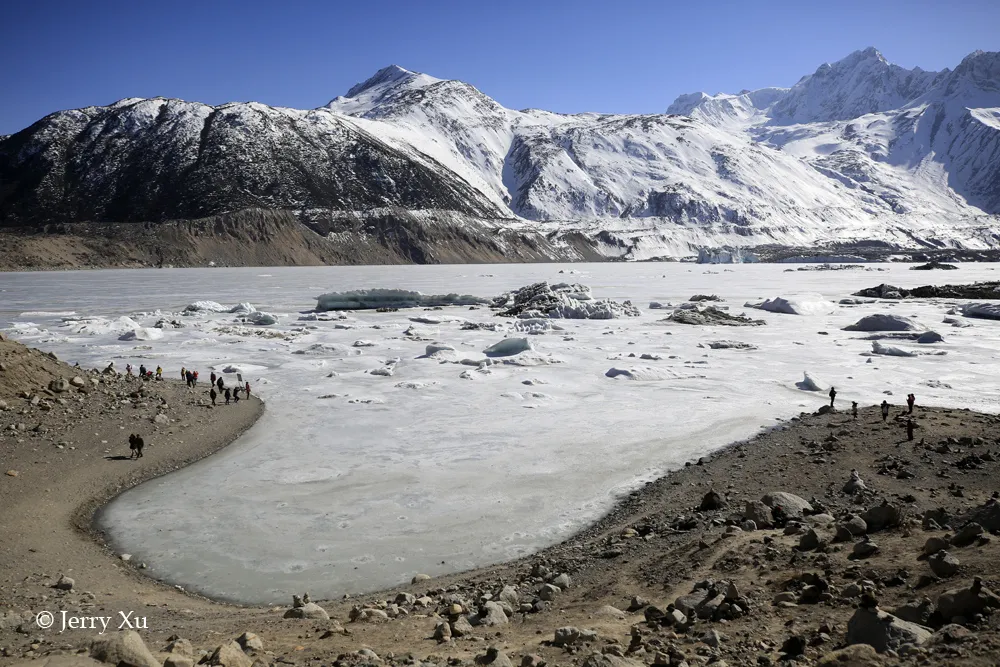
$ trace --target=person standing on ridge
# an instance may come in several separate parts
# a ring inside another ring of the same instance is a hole
[[[181,371],[180,372],[182,381],[186,380],[187,378],[187,372],[185,367],[182,367]]]
[[[881,404],[881,413],[883,422],[886,422],[889,412],[890,407],[887,401],[883,400]]]
[[[837,393],[834,387],[831,387],[829,394],[830,398],[830,408],[834,407],[834,403]]]
[[[907,414],[912,414],[915,402],[915,394],[910,393],[907,397],[907,402],[908,410]]]
[[[246,398],[249,399],[251,394],[250,383],[247,381],[245,384],[245,390]]]
[[[852,401],[852,417],[856,420],[858,416],[858,405],[857,401]]]

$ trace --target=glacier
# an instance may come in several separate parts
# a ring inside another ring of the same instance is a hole
[[[319,599],[406,584],[415,573],[440,574],[518,557],[579,531],[622,496],[663,472],[829,402],[825,394],[800,390],[804,370],[823,391],[836,385],[839,404],[874,404],[916,393],[919,403],[997,413],[1000,402],[1000,324],[956,316],[974,326],[954,329],[931,349],[949,354],[911,357],[872,356],[868,335],[841,331],[862,317],[890,312],[921,322],[939,322],[966,301],[949,297],[851,304],[806,317],[752,310],[768,324],[744,328],[693,326],[663,321],[664,311],[641,309],[638,316],[611,320],[548,319],[560,328],[511,334],[516,318],[499,318],[487,307],[447,306],[429,313],[438,323],[411,323],[412,312],[353,311],[314,321],[283,317],[267,328],[233,326],[233,313],[205,311],[185,316],[183,328],[164,328],[160,340],[120,341],[123,332],[175,316],[194,300],[252,304],[263,312],[294,313],[312,309],[322,289],[363,290],[386,284],[425,294],[500,294],[541,282],[559,283],[569,268],[596,300],[684,303],[692,294],[717,294],[730,305],[779,295],[790,301],[820,297],[832,303],[872,284],[871,273],[785,272],[782,264],[738,264],[728,272],[705,265],[673,263],[394,266],[249,269],[227,268],[0,274],[0,328],[17,340],[86,366],[161,365],[170,378],[183,365],[207,373],[238,370],[268,405],[259,422],[230,446],[205,460],[130,490],[105,508],[98,521],[117,553],[130,553],[158,579],[225,600],[274,603],[307,589]],[[901,263],[883,265],[879,277],[906,290],[927,283],[929,277]],[[529,338],[534,350],[489,359],[481,352],[506,334]],[[962,264],[949,281],[995,280],[997,264]],[[731,336],[756,349],[711,349],[711,343]],[[371,347],[353,347],[358,339],[376,343]],[[403,333],[419,325],[419,337]]]

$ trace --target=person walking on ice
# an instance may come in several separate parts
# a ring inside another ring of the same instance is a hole
[[[834,407],[834,403],[837,393],[834,387],[831,387],[829,394],[830,398],[830,408]]]
[[[886,422],[889,412],[890,407],[887,401],[883,400],[881,404],[881,413],[883,422]]]

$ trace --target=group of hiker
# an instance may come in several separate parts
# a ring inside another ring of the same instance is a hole
[[[155,372],[147,369],[142,363],[139,367],[137,377],[144,380],[155,380],[159,381],[163,380],[162,372],[163,373],[162,367],[158,366],[156,367]],[[126,377],[136,377],[135,369],[131,363],[126,365]]]
[[[907,418],[905,426],[907,430],[907,439],[912,441],[916,426],[911,416],[914,408],[916,399],[914,393],[909,393],[906,398],[907,410],[897,415],[897,419],[905,415]],[[886,422],[888,418],[891,407],[887,400],[883,400],[880,406],[881,410],[882,421]],[[830,402],[830,407],[833,408],[837,394],[835,387],[831,387],[829,392]],[[858,414],[858,405],[857,401],[852,401],[851,408],[852,417],[857,420]]]
[[[222,376],[217,374],[213,371],[210,377],[210,388],[209,395],[214,406],[220,398],[224,399],[226,405],[239,402],[241,398],[249,398],[251,394],[250,382],[238,383],[232,387],[226,385]],[[126,377],[137,377],[144,380],[163,380],[163,369],[158,365],[154,371],[147,369],[143,363],[139,367],[137,373],[130,362],[126,367]],[[199,378],[199,372],[182,367],[180,371],[181,378],[189,388],[195,389]],[[139,455],[141,456],[141,446]]]
[[[238,383],[232,388],[226,386],[222,375],[217,376],[215,372],[212,372],[210,378],[210,390],[209,394],[213,406],[217,404],[217,400],[221,395],[224,399],[226,405],[229,405],[231,400],[235,403],[239,403],[241,391],[245,393],[245,398],[249,398],[251,394],[250,384],[247,382],[242,386]]]

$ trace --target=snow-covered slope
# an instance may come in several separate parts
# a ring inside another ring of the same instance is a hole
[[[930,72],[891,65],[873,48],[818,68],[793,86],[719,95],[682,94],[663,115],[560,114],[506,108],[470,85],[389,66],[317,110],[301,111],[251,103],[214,106],[163,99],[128,99],[112,105],[56,113],[0,143],[0,227],[77,220],[146,221],[203,216],[250,207],[289,210],[311,223],[374,211],[445,211],[545,233],[553,240],[586,237],[603,254],[634,259],[697,255],[700,248],[821,245],[837,242],[880,242],[903,247],[996,247],[1000,193],[1000,54],[974,52],[952,71]]]

